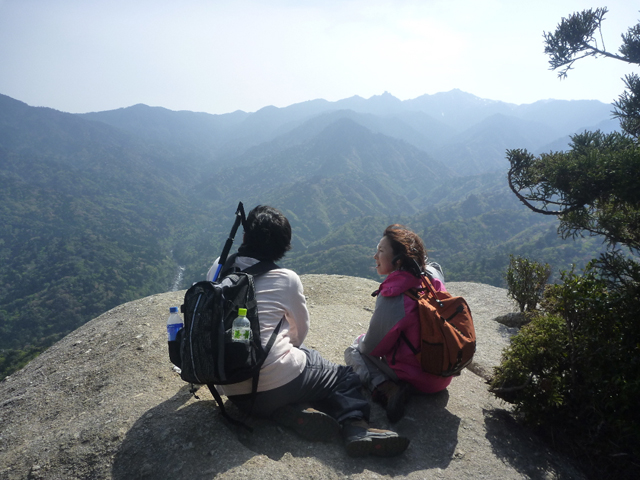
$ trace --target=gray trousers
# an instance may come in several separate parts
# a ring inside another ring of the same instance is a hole
[[[373,391],[376,387],[385,381],[390,380],[396,382],[400,381],[395,373],[383,358],[377,357],[362,353],[358,350],[358,344],[362,337],[358,337],[353,344],[346,349],[344,353],[345,363],[353,368],[358,375],[362,383],[369,391]]]
[[[274,389],[257,393],[252,411],[251,409],[251,394],[228,396],[229,400],[236,405],[239,409],[258,417],[269,417],[277,409],[284,406],[294,404],[313,407],[335,418],[339,423],[349,418],[368,420],[370,415],[370,405],[363,395],[362,390],[362,384],[359,377],[351,367],[332,363],[321,356],[317,351],[301,346],[307,357],[307,362],[304,370],[297,378],[282,386]]]

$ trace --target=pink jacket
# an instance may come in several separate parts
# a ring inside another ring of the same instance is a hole
[[[422,371],[420,364],[408,345],[400,336],[402,331],[412,345],[416,346],[420,345],[420,330],[418,306],[416,301],[403,294],[407,290],[420,287],[420,279],[405,271],[395,271],[388,275],[380,287],[375,309],[367,333],[361,342],[359,348],[362,353],[385,358],[387,363],[394,371],[400,380],[410,383],[419,390],[426,393],[434,393],[445,389],[451,382],[452,378],[436,376]],[[434,277],[432,284],[437,291],[446,291],[444,284]]]

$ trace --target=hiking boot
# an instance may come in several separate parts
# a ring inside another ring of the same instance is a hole
[[[292,430],[302,437],[310,441],[331,441],[340,431],[340,425],[334,418],[322,412],[312,408],[307,408],[297,405],[287,405],[276,410],[272,415],[273,420],[282,425]]]
[[[409,387],[407,383],[403,382],[397,385],[394,381],[387,380],[377,386],[372,393],[372,399],[382,405],[386,411],[388,420],[393,423],[397,422],[404,416],[405,408],[405,404],[409,395]]]
[[[354,457],[361,457],[369,455],[373,455],[383,457],[390,457],[398,455],[405,451],[410,442],[408,438],[399,435],[394,431],[371,428],[365,420],[348,420],[344,422],[342,429],[342,433],[345,443],[345,448],[349,456]]]
[[[372,401],[381,405],[381,406],[386,408],[387,404],[387,399],[386,395],[383,391],[383,388],[380,388],[381,383],[378,387],[375,387],[371,393]],[[382,382],[385,383],[387,382]]]

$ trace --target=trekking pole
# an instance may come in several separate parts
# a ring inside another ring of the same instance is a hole
[[[235,235],[239,226],[242,222],[243,226],[245,222],[245,213],[242,202],[239,202],[237,209],[235,213],[236,217],[232,228],[229,236],[225,243],[223,250],[220,256],[218,264],[213,280],[215,282],[220,274],[221,270],[227,259],[227,257],[233,243]]]

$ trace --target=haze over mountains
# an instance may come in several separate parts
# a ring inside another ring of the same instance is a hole
[[[469,151],[464,160],[479,156],[468,150],[480,145],[479,137],[490,136],[486,143],[491,144],[497,153],[477,166],[477,171],[464,173],[481,173],[507,167],[504,157],[504,148],[525,148],[537,153],[560,140],[565,141],[569,135],[585,129],[615,130],[618,123],[610,118],[611,106],[598,101],[569,101],[549,100],[527,105],[517,105],[482,99],[458,90],[422,96],[412,100],[401,101],[387,93],[366,100],[357,96],[335,102],[315,100],[292,105],[284,108],[266,107],[254,113],[237,112],[221,115],[212,115],[190,112],[173,112],[162,108],[139,105],[112,111],[83,114],[82,117],[103,122],[156,142],[200,151],[220,161],[243,154],[251,147],[278,139],[282,148],[307,140],[339,118],[348,118],[375,133],[402,140],[430,154],[436,158],[452,151]]]
[[[294,230],[294,248],[281,263],[302,273],[336,273],[376,278],[370,257],[382,231],[389,223],[404,222],[424,237],[432,258],[443,264],[448,280],[475,281],[503,286],[502,272],[511,252],[550,262],[556,272],[591,258],[600,245],[593,240],[575,242],[558,239],[553,221],[534,214],[521,206],[506,185],[506,148],[526,148],[535,153],[566,148],[568,135],[588,129],[614,130],[618,125],[610,117],[611,106],[595,101],[543,101],[528,105],[515,105],[481,99],[458,90],[401,101],[386,93],[369,99],[354,97],[336,102],[313,100],[284,108],[266,107],[254,113],[238,112],[214,115],[138,105],[107,112],[72,114],[31,106],[0,94],[0,169],[1,181],[0,284],[0,349],[14,349],[0,356],[0,364],[15,361],[15,353],[32,344],[39,349],[111,307],[145,295],[166,291],[175,283],[178,267],[185,268],[181,288],[202,277],[221,248],[239,200],[249,209],[259,203],[271,204],[287,213]]]

